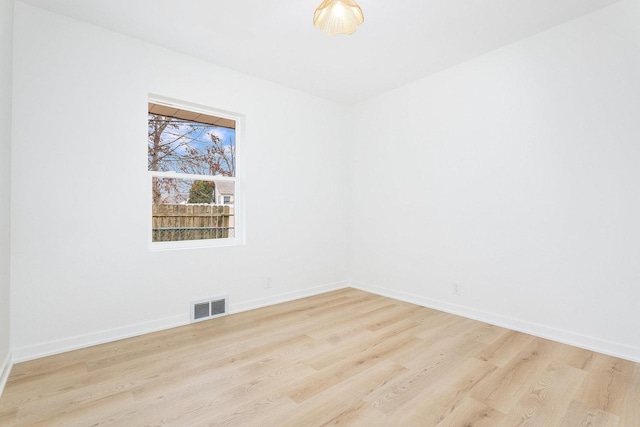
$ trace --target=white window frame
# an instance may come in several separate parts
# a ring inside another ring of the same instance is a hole
[[[147,217],[148,243],[150,251],[175,250],[197,248],[204,248],[241,245],[245,244],[244,197],[241,181],[243,170],[242,154],[244,142],[244,119],[243,115],[156,95],[149,94],[148,102],[167,106],[198,113],[229,119],[235,121],[235,177],[231,177],[215,175],[195,175],[169,171],[147,171],[147,192],[148,201]],[[229,181],[234,182],[234,237],[227,238],[153,242],[152,207],[152,183],[153,177],[209,181]],[[144,150],[148,155],[148,148]]]

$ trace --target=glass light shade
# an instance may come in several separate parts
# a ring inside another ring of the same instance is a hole
[[[354,0],[324,0],[314,12],[314,25],[328,35],[345,34],[351,34],[355,32],[358,26],[364,22],[364,16],[362,10]]]

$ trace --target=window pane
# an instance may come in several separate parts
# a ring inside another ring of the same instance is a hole
[[[236,172],[235,133],[235,121],[191,112],[184,110],[168,109],[164,114],[148,113],[148,171],[174,171],[178,173],[205,175],[218,175],[234,177]],[[182,116],[194,116],[205,122],[179,118]],[[162,106],[150,104],[160,111]],[[223,125],[214,125],[210,123],[219,123]],[[173,115],[167,115],[169,111]]]
[[[235,234],[235,224],[233,198],[235,191],[235,181],[210,181],[170,178],[152,177],[152,242],[232,238]],[[225,198],[229,198],[230,202],[225,204]]]

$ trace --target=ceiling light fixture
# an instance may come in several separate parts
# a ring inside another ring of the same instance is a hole
[[[353,0],[323,0],[315,11],[313,21],[315,26],[328,35],[345,34],[351,34],[355,32],[358,26],[364,22],[364,16],[362,11],[358,4]]]

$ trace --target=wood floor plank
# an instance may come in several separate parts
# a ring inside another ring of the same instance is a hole
[[[566,397],[576,395],[588,373],[584,371],[562,363],[555,362],[550,364],[538,379],[534,386],[520,400],[513,410],[504,418],[509,421],[509,425],[516,426],[537,426],[560,425],[568,409],[570,402]]]
[[[345,312],[344,315],[334,318],[329,322],[324,322],[320,323],[306,331],[306,334],[317,339],[329,339],[336,335],[349,335],[350,331],[354,330],[360,333],[366,332],[366,324],[380,318],[385,316],[396,317],[397,315],[394,310],[402,311],[395,304],[391,303],[380,306],[373,306],[371,310],[360,312]]]
[[[461,401],[450,414],[439,423],[434,425],[441,427],[458,427],[462,426],[485,427],[495,427],[500,425],[504,419],[504,414],[497,410],[488,406],[481,402],[467,396],[461,400]],[[426,426],[430,424],[422,424]],[[417,426],[420,424],[414,424]]]
[[[522,351],[515,356],[508,364],[496,370],[492,376],[477,387],[472,394],[474,398],[503,413],[509,413],[517,403],[520,398],[537,382],[540,375],[552,360],[554,353],[557,349],[555,343],[537,337]]]
[[[183,397],[187,394],[192,394],[214,389],[218,392],[232,393],[229,390],[235,387],[244,387],[246,383],[254,386],[264,381],[265,377],[272,381],[277,378],[282,386],[283,374],[293,372],[293,378],[297,378],[301,375],[309,375],[317,371],[301,363],[292,363],[290,358],[279,355],[265,354],[258,361],[236,364],[233,358],[228,359],[226,364],[221,364],[215,369],[208,368],[185,371],[185,370],[178,371],[175,375],[171,373],[163,375],[154,381],[141,384],[131,390],[136,400],[170,400]]]
[[[565,427],[569,426],[640,427],[640,365],[638,364],[353,289],[344,289],[324,294],[14,365],[0,401],[0,425],[9,427],[164,426],[257,426],[314,427],[323,425],[428,427],[433,426],[526,426]]]
[[[375,397],[372,401],[373,406],[384,413],[389,415],[406,406],[413,405],[419,398],[421,390],[430,387],[438,387],[438,382],[457,370],[463,362],[476,352],[480,344],[472,341],[464,341],[454,348],[450,348],[446,351],[435,349],[427,356],[417,355],[416,360],[410,367],[411,375],[401,379],[400,383],[390,383],[388,392],[384,386],[378,392],[364,398],[370,400]],[[438,352],[438,356],[433,355]]]
[[[637,420],[628,420],[621,422],[618,416],[596,408],[590,407],[585,403],[577,401],[572,401],[563,419],[559,425],[569,427],[635,427],[639,425]]]
[[[378,333],[372,333],[362,325],[361,329],[367,332],[367,335],[362,335],[360,339],[343,342],[339,352],[329,352],[313,355],[304,359],[303,362],[320,370],[343,360],[345,355],[360,354],[378,346],[388,339],[391,339],[400,335],[414,337],[408,331],[415,327],[416,323],[410,319],[406,320],[402,320],[387,327],[387,328],[379,330]],[[396,349],[398,352],[402,347]]]
[[[177,389],[167,390],[162,394],[154,395],[152,391],[146,389],[147,393],[134,395],[137,403],[141,405],[135,412],[136,419],[143,419],[152,424],[160,423],[164,407],[170,405],[174,402],[189,402],[188,410],[183,406],[170,418],[178,425],[191,425],[206,421],[212,414],[216,414],[218,421],[225,419],[232,420],[239,420],[256,411],[260,411],[260,406],[266,404],[265,411],[275,408],[288,407],[294,404],[288,397],[273,387],[274,383],[279,384],[281,388],[288,384],[313,373],[313,369],[301,364],[297,364],[278,369],[269,369],[263,372],[250,370],[245,372],[243,367],[235,370],[233,375],[229,377],[233,381],[226,381],[214,376],[195,380]],[[252,401],[255,405],[247,404]]]
[[[16,417],[18,410],[17,406],[8,407],[8,406],[3,409],[0,409],[0,425],[11,425],[17,423]]]
[[[639,427],[640,427],[640,364],[635,364],[634,372],[629,384],[625,400],[621,419],[626,420],[636,420]]]
[[[593,352],[588,350],[570,346],[566,346],[566,350],[563,356],[563,361],[570,366],[580,369],[585,370],[589,370],[593,363],[597,355],[597,354]]]
[[[304,378],[300,383],[291,389],[288,393],[291,399],[299,403],[314,395],[319,393],[377,364],[397,350],[412,341],[416,341],[414,337],[405,334],[391,337],[384,341],[379,342],[369,349],[352,355],[345,355],[344,361],[330,365],[308,378]]]
[[[493,343],[497,339],[502,336],[510,330],[493,325],[488,324],[481,322],[477,322],[475,327],[469,331],[470,338],[475,340],[481,342],[485,344],[489,344]]]
[[[514,331],[507,331],[487,346],[475,356],[479,359],[491,363],[497,366],[502,367],[510,361],[528,345],[529,345],[535,337]]]
[[[300,404],[296,415],[283,422],[282,427],[296,427],[304,425],[367,425],[373,418],[379,426],[385,416],[360,398],[367,395],[407,371],[406,368],[388,361],[381,361],[381,363],[373,368],[364,371],[336,385],[326,393],[318,394]]]
[[[393,419],[397,421],[398,425],[438,425],[450,415],[461,403],[475,386],[489,376],[497,367],[473,358],[467,358],[455,368],[455,375],[450,374],[442,377],[439,381],[435,381],[422,389],[411,403],[402,407],[393,413]]]
[[[620,415],[623,409],[626,397],[626,393],[629,387],[635,366],[635,363],[606,355],[599,354],[595,356],[593,364],[588,368],[589,374],[584,383],[578,400],[591,407],[596,408],[609,413]]]

